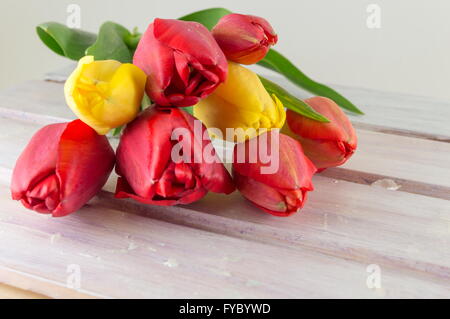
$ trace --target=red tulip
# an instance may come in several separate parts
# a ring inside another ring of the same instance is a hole
[[[114,152],[105,136],[100,136],[91,128],[78,119],[69,123],[64,123],[48,125],[39,130],[32,138],[25,149],[17,160],[13,173],[11,187],[13,200],[20,200],[25,207],[36,211],[40,213],[51,214],[55,217],[65,216],[79,209],[93,197],[97,194],[106,182],[114,166],[115,159]]]
[[[176,108],[164,108],[155,107],[145,111],[135,120],[128,125],[122,135],[117,151],[117,172],[120,176],[115,193],[117,198],[131,198],[147,204],[164,205],[188,204],[200,199],[209,191],[228,194],[235,190],[231,177],[215,153],[204,126],[197,120],[186,112]],[[182,154],[183,158],[175,159],[172,153]],[[206,155],[208,151],[214,161],[207,161]],[[176,152],[178,145],[182,146],[181,151]],[[183,132],[185,135],[176,135]]]
[[[212,34],[228,59],[235,62],[243,64],[253,64],[258,62],[264,58],[271,46],[277,43],[278,38],[272,27],[267,20],[256,16],[237,14],[230,14],[221,18],[217,24],[212,30]]]
[[[140,41],[134,55],[133,63],[142,69],[147,75],[146,92],[155,103],[164,106],[191,106],[214,91],[219,84],[225,81],[228,67],[226,58],[209,31],[202,25],[196,22],[191,22],[166,19],[155,19],[145,32]]]
[[[296,141],[288,136],[280,134],[276,131],[272,130],[257,137],[251,140],[247,140],[244,145],[236,145],[234,151],[233,175],[236,187],[246,198],[260,208],[269,213],[276,216],[288,216],[293,214],[303,207],[305,203],[308,191],[313,191],[312,177],[316,171],[316,169],[312,162],[304,155],[301,145]],[[263,170],[268,167],[268,163],[264,164],[261,156],[251,159],[256,149],[252,147],[252,143],[257,143],[259,150],[262,147],[269,149],[272,157],[272,161],[278,161],[278,169],[273,172],[268,173]],[[245,155],[240,159],[240,152],[245,149]]]
[[[339,166],[346,162],[356,149],[357,145],[357,137],[352,125],[348,118],[339,106],[333,101],[324,97],[313,97],[304,101],[308,104],[315,110],[329,119],[330,123],[325,123],[312,120],[290,110],[287,111],[287,119],[284,130],[288,134],[298,140],[302,145],[304,152],[315,165],[321,171],[329,167]]]

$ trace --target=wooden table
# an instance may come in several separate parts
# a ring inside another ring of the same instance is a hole
[[[53,218],[28,211],[10,198],[9,184],[12,169],[16,159],[34,132],[42,125],[75,118],[64,102],[62,81],[66,74],[58,72],[49,76],[53,81],[29,81],[0,93],[0,280],[0,297],[105,298],[187,298],[281,298],[324,297],[392,298],[397,297],[450,298],[450,103],[426,98],[335,86],[367,113],[363,117],[351,117],[359,136],[359,147],[353,158],[343,167],[328,170],[314,177],[315,189],[302,212],[288,218],[278,218],[262,213],[247,202],[236,192],[230,196],[210,195],[193,205],[173,207],[146,206],[132,201],[113,199],[112,192],[116,176],[112,176],[103,191],[80,211],[65,218]],[[302,97],[307,95],[278,77],[279,82]]]

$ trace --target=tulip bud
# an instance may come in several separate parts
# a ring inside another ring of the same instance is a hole
[[[65,216],[79,209],[101,190],[114,166],[115,159],[114,152],[106,137],[98,135],[94,130],[79,120],[68,123],[64,123],[48,125],[39,130],[32,138],[18,159],[14,168],[11,185],[12,199],[20,200],[25,207],[40,213],[51,214],[55,217]]]
[[[93,56],[84,56],[79,62],[77,67],[67,80],[64,87],[66,102],[75,114],[84,122],[93,128],[99,134],[103,135],[112,129],[123,125],[133,120],[137,115],[140,110],[141,102],[143,97],[146,80],[146,76],[144,72],[134,65],[127,63],[123,64],[114,60],[94,61]]]
[[[228,194],[234,191],[234,187],[231,177],[215,153],[204,126],[192,116],[178,108],[167,108],[155,107],[146,110],[134,121],[128,125],[123,132],[117,151],[117,163],[116,170],[119,176],[116,192],[116,198],[131,198],[144,203],[164,206],[191,203],[200,199],[209,191]],[[174,155],[182,153],[181,158],[174,158]],[[208,154],[211,158],[207,159],[205,154]]]
[[[200,101],[194,108],[194,116],[200,120],[209,128],[216,128],[220,130],[223,138],[232,141],[242,142],[246,139],[255,137],[262,131],[269,130],[273,128],[281,128],[285,121],[286,114],[283,105],[274,94],[271,97],[264,87],[259,78],[254,72],[236,63],[229,62],[228,73],[228,77],[225,83],[221,84],[209,97]],[[235,136],[229,136],[226,131],[231,128],[235,130]]]
[[[333,101],[324,97],[313,97],[304,101],[308,104],[315,110],[329,119],[329,123],[318,122],[308,118],[289,110],[287,112],[287,120],[283,132],[291,136],[300,142],[306,155],[316,166],[321,171],[329,167],[339,166],[346,162],[356,149],[357,145],[357,136],[349,119],[338,105]]]
[[[157,104],[163,106],[177,106],[182,107],[194,105],[201,99],[213,92],[216,87],[226,79],[227,73],[227,62],[225,56],[208,30],[201,23],[166,19],[155,19],[143,35],[134,54],[133,63],[142,69],[148,77],[146,91],[150,98]]]
[[[228,14],[220,19],[216,26],[212,30],[212,34],[228,59],[235,62],[248,65],[256,63],[263,59],[272,45],[277,43],[278,38],[270,24],[264,19],[256,16],[237,14]]]
[[[247,140],[244,145],[240,144],[236,145],[234,151],[233,176],[236,187],[241,193],[245,197],[259,208],[273,215],[285,217],[295,213],[304,206],[308,191],[313,191],[312,177],[316,171],[316,169],[312,162],[304,155],[301,145],[296,141],[288,136],[279,133],[275,130],[262,134],[251,140]],[[263,161],[261,157],[261,148],[267,149],[272,156],[271,161]],[[275,172],[269,172],[263,170],[273,164],[273,160],[277,160],[278,168]],[[257,158],[252,160],[256,148],[252,146],[252,143],[256,143],[259,155]],[[239,155],[245,150],[244,156]]]

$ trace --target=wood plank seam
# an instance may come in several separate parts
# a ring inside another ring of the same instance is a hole
[[[399,178],[397,177],[365,172],[361,171],[337,167],[335,168],[329,168],[319,174],[322,176],[364,185],[370,185],[379,180],[388,179],[393,181],[400,186],[396,191],[400,191],[405,192],[437,198],[448,200],[450,200],[450,188],[444,186],[431,184]]]
[[[416,138],[448,143],[450,143],[450,137],[442,135],[434,134],[429,134],[422,132],[418,132],[410,130],[402,129],[390,128],[392,127],[386,127],[379,125],[358,122],[352,119],[352,123],[355,128],[357,128],[377,132],[389,134]]]
[[[0,107],[0,118],[9,119],[18,121],[31,123],[43,126],[56,123],[63,123],[68,121],[68,119],[59,117],[44,115],[36,114],[19,110],[12,109]]]

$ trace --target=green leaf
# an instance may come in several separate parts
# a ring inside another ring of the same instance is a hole
[[[179,20],[189,21],[193,21],[198,22],[202,24],[207,28],[211,30],[223,16],[233,13],[225,8],[211,8],[195,12],[179,18]]]
[[[43,23],[37,26],[36,29],[38,35],[44,44],[54,52],[60,55],[73,60],[78,60],[85,55],[86,49],[92,45],[96,40],[96,35],[92,33],[76,29],[69,28],[62,24],[55,22],[46,22],[48,23]]]
[[[124,125],[113,129],[112,134],[113,137],[115,137],[121,134],[122,130],[124,129],[125,125]]]
[[[320,122],[329,122],[329,120],[325,117],[316,111],[303,101],[297,98],[288,92],[277,84],[261,76],[259,76],[260,79],[265,88],[270,95],[275,94],[285,107],[295,112],[304,116]]]
[[[148,95],[145,93],[144,92],[143,98],[141,102],[141,111],[151,106],[152,104],[152,102]]]
[[[184,111],[185,111],[191,115],[194,116],[194,114],[193,110],[194,106],[190,106],[188,107],[184,107],[180,108]]]
[[[141,38],[142,35],[138,30],[136,26],[131,33],[130,35],[125,37],[124,40],[128,47],[133,53],[133,55],[136,48]]]
[[[125,40],[130,38],[132,35],[129,30],[116,23],[108,21],[101,25],[96,42],[86,50],[86,55],[90,55],[94,56],[95,60],[110,60],[108,59],[116,60],[123,63],[132,63],[132,53]]]
[[[283,75],[295,84],[308,91],[319,96],[327,97],[333,100],[342,108],[358,114],[365,114],[360,110],[351,102],[333,89],[311,79],[302,72],[285,57],[275,50],[271,49],[263,60],[258,63],[262,66],[277,72]]]

